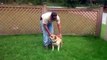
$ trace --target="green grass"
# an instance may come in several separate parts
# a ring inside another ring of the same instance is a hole
[[[51,49],[44,49],[42,43],[42,35],[40,34],[36,35],[17,35],[11,36],[13,35],[9,36],[0,36],[0,60],[106,60],[107,58],[107,42],[100,38],[98,38],[91,36],[82,36],[84,37],[76,36],[63,36],[63,39],[64,43],[62,47],[58,53],[57,49],[54,50],[56,51],[51,51]]]
[[[106,24],[102,24],[101,31],[101,36],[103,39],[106,31]]]

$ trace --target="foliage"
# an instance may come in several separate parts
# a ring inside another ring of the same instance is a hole
[[[94,3],[94,5],[98,4],[102,4],[107,3],[107,0],[0,0],[0,2],[7,3],[8,3],[12,2],[10,3],[15,2],[19,4],[28,4],[29,2],[35,5],[40,5],[44,2],[50,3],[54,3],[55,5],[55,3],[61,5],[69,7],[75,7],[81,5],[86,5],[84,6],[89,5],[93,5]]]

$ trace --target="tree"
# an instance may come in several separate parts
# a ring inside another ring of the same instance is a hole
[[[35,5],[41,5],[43,2],[43,0],[32,0],[31,2]]]

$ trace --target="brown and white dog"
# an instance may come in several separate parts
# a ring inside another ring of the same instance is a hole
[[[62,48],[62,39],[60,38],[56,35],[52,34],[50,37],[50,38],[52,41],[52,51],[54,51],[54,47],[57,46],[57,48],[58,52],[61,46]]]

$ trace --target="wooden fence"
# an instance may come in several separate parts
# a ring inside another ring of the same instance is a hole
[[[18,34],[34,34],[41,33],[40,29],[40,25],[39,23],[41,14],[47,11],[53,11],[57,12],[61,19],[62,30],[62,34],[65,35],[94,35],[99,36],[100,34],[101,28],[102,16],[103,8],[101,7],[102,8],[90,9],[79,9],[63,8],[47,8],[45,4],[44,6],[38,6],[40,7],[34,6],[0,6],[0,35],[9,35],[13,34],[11,35]],[[57,33],[57,31],[55,23],[54,22],[55,29],[55,33]]]

